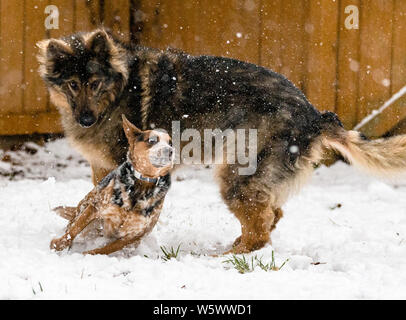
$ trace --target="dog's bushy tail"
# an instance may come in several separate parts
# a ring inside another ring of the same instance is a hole
[[[353,165],[362,170],[370,174],[380,177],[388,177],[402,173],[406,173],[406,135],[402,135],[386,138],[382,138],[374,140],[369,140],[359,132],[350,130],[350,131],[345,130],[342,126],[336,115],[327,111],[322,116],[321,124],[322,130],[322,145],[338,152],[344,157]]]

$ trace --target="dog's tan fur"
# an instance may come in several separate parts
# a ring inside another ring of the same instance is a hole
[[[380,177],[388,177],[403,173],[405,172],[406,164],[406,135],[402,135],[388,138],[384,138],[373,140],[368,140],[362,139],[357,131],[347,131],[343,129],[338,129],[335,135],[325,135],[323,142],[326,147],[336,150],[344,156],[351,164],[368,173]]]

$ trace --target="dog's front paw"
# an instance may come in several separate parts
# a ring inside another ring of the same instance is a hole
[[[57,251],[61,251],[71,246],[72,244],[72,240],[69,235],[65,235],[60,238],[56,238],[51,241],[50,245],[50,249],[56,250]]]

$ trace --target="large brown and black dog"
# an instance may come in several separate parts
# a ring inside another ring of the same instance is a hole
[[[310,175],[314,167],[323,157],[323,148],[335,149],[352,163],[374,174],[396,173],[406,169],[406,136],[370,141],[357,132],[344,130],[335,114],[328,112],[322,114],[313,107],[300,90],[280,74],[256,65],[222,57],[200,56],[191,56],[179,51],[171,50],[162,51],[123,43],[104,30],[100,29],[92,32],[75,34],[65,38],[44,40],[39,43],[40,73],[49,90],[52,101],[60,111],[66,136],[72,144],[91,164],[94,184],[126,159],[128,144],[121,125],[121,114],[125,114],[130,121],[140,128],[159,127],[171,132],[171,121],[180,121],[181,129],[194,128],[201,131],[206,128],[257,129],[257,169],[254,174],[246,176],[238,175],[238,164],[224,164],[219,166],[218,172],[221,194],[229,208],[239,220],[242,226],[242,234],[234,243],[232,251],[236,253],[248,252],[263,247],[270,239],[270,233],[282,215],[281,207],[290,193],[297,189]]]

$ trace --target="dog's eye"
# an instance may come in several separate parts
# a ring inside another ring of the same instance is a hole
[[[152,136],[148,139],[148,143],[151,145],[153,145],[157,143],[158,142],[158,138],[156,136]]]
[[[90,86],[93,91],[97,90],[101,82],[100,80],[96,80],[92,82],[91,81]]]
[[[68,84],[70,88],[74,91],[77,91],[79,87],[77,82],[74,80],[70,80]]]

